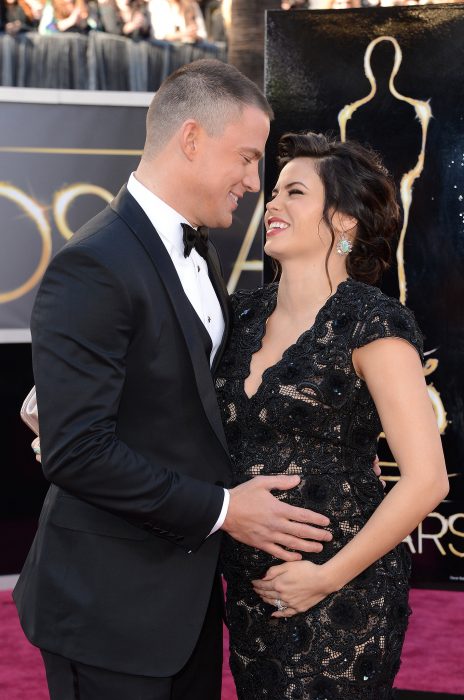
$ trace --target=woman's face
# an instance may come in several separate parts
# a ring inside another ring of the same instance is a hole
[[[266,236],[265,253],[280,261],[292,258],[312,258],[316,255],[326,254],[332,240],[331,232],[323,220],[323,212],[325,196],[323,184],[315,168],[314,158],[300,157],[291,161],[282,169],[271,199],[266,208],[265,221]]]

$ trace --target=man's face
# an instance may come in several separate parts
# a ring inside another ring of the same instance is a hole
[[[257,107],[245,106],[240,114],[226,125],[222,133],[217,136],[208,136],[204,131],[198,145],[198,152],[195,165],[195,186],[197,190],[195,205],[195,221],[190,222],[195,225],[205,225],[212,228],[228,228],[232,223],[232,217],[242,196],[247,192],[258,192],[260,188],[258,164],[263,154],[266,141],[269,133],[270,123],[268,116]]]

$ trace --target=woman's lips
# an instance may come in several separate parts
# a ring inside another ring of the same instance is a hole
[[[281,233],[289,227],[288,223],[280,219],[272,217],[267,221],[266,228],[266,236],[274,236]]]

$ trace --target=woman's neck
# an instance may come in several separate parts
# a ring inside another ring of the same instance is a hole
[[[335,292],[338,285],[348,277],[344,260],[340,260],[329,266],[330,283],[327,276],[325,268],[318,260],[316,265],[283,263],[277,298],[277,309],[281,312],[296,317],[300,316],[304,318],[316,314],[331,295]]]

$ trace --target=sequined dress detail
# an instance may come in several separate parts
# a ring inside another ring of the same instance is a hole
[[[255,394],[249,399],[243,390],[252,355],[260,349],[267,321],[276,306],[277,284],[235,294],[232,298],[232,328],[229,344],[217,373],[216,387],[232,461],[235,485],[258,475],[300,474],[300,486],[279,496],[289,503],[324,513],[330,518],[333,541],[324,545],[323,553],[303,555],[318,565],[328,560],[359,531],[385,496],[381,483],[372,470],[381,423],[366,384],[357,376],[352,363],[352,351],[379,338],[400,337],[412,344],[422,357],[422,339],[411,311],[373,287],[353,280],[342,282],[317,315],[314,325],[288,348],[279,362],[264,372],[262,382]],[[223,570],[228,584],[227,611],[230,628],[231,669],[236,683],[239,700],[391,700],[408,618],[408,595],[409,557],[404,544],[397,547],[340,590],[309,610],[283,621],[270,618],[273,609],[255,595],[250,583],[278,561],[267,554],[225,537],[222,558]]]

